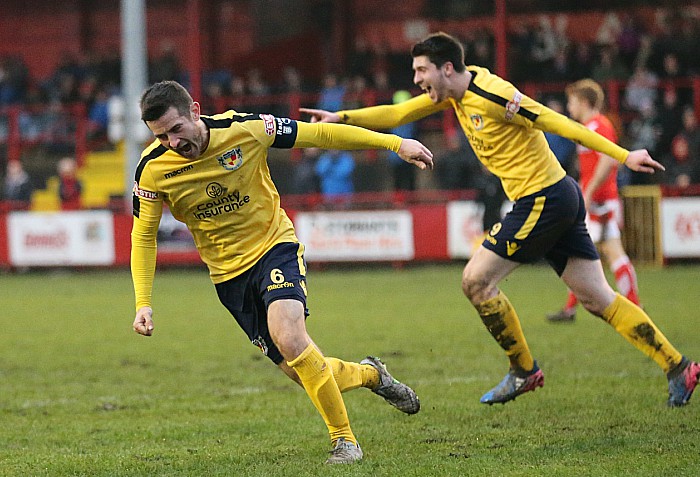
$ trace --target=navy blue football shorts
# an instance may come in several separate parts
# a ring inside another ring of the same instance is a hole
[[[569,257],[578,257],[593,260],[599,259],[599,255],[590,237],[585,224],[586,211],[581,189],[573,178],[566,176],[564,179],[538,192],[521,198],[516,201],[513,208],[500,223],[495,224],[487,235],[482,245],[503,258],[521,263],[532,263],[544,258],[561,277]]]
[[[304,247],[299,243],[282,243],[274,246],[251,268],[237,277],[215,285],[218,296],[221,302],[230,312],[253,344],[259,347],[264,354],[276,364],[281,364],[283,358],[269,333],[267,321],[267,309],[272,302],[282,299],[291,299],[299,301],[304,305],[305,317],[309,314],[306,305],[306,264],[303,257]]]

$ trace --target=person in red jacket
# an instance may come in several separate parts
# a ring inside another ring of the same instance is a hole
[[[76,161],[70,157],[65,157],[59,161],[58,165],[59,181],[59,194],[61,202],[61,206],[62,210],[77,210],[81,209],[81,201],[82,185],[76,174],[77,168]]]
[[[618,161],[597,151],[578,145],[577,149],[579,161],[580,182],[587,211],[586,226],[592,239],[613,273],[618,291],[629,300],[638,305],[640,303],[635,269],[624,249],[621,241],[620,224],[622,223],[621,206],[617,185]],[[566,86],[567,108],[572,118],[613,142],[618,142],[617,134],[611,121],[601,112],[605,99],[603,90],[599,84],[590,79],[583,79]],[[578,301],[575,295],[569,290],[566,304],[561,310],[547,315],[547,320],[551,322],[570,322],[574,320]]]

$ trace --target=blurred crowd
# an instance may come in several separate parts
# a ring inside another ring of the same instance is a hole
[[[588,77],[604,84],[617,80],[621,84],[619,110],[609,112],[621,132],[622,145],[631,149],[645,148],[669,169],[665,174],[650,176],[620,174],[621,185],[644,183],[650,180],[683,187],[700,182],[700,130],[689,78],[700,76],[700,19],[670,9],[654,35],[645,29],[632,13],[619,15],[617,21],[608,21],[593,42],[575,42],[566,37],[564,25],[543,16],[531,24],[519,24],[509,35],[508,78],[519,86],[536,83],[555,83],[562,87],[550,89],[535,98],[549,105],[562,104],[564,86],[569,82]],[[373,101],[377,103],[396,101],[395,91],[413,91],[409,52],[393,52],[357,37],[343,72],[328,72],[318,80],[307,79],[292,65],[283,67],[278,77],[266,78],[256,67],[242,72],[225,70],[205,72],[202,79],[202,105],[205,113],[217,112],[220,105],[252,112],[266,112],[285,116],[294,115],[284,94],[298,93],[315,98],[317,108],[334,110],[362,107]],[[120,61],[119,56],[97,57],[88,53],[80,55],[65,53],[50,78],[40,81],[33,79],[21,58],[10,56],[0,57],[0,112],[8,106],[21,105],[20,132],[24,141],[70,136],[75,133],[74,126],[62,116],[69,107],[80,104],[88,119],[87,136],[98,147],[120,139],[109,134],[120,92]],[[464,141],[447,131],[440,154],[445,157],[445,173],[437,175],[437,188],[493,187]],[[468,63],[494,69],[495,56],[493,35],[488,29],[461,32]],[[149,63],[149,82],[172,78],[188,85],[188,79],[175,47],[166,45]],[[384,157],[392,175],[390,187],[400,190],[416,189],[416,179],[398,165],[394,156]],[[5,165],[6,160],[0,160],[0,169],[6,183],[25,177]],[[8,130],[6,116],[0,113],[0,145],[7,142]],[[415,129],[395,133],[420,136],[423,132],[420,122]],[[575,176],[575,159],[563,158],[562,162]],[[321,192],[322,174],[315,174],[314,190]],[[5,186],[5,197],[9,190],[24,190],[21,186]],[[304,169],[303,161],[297,161],[297,168]]]

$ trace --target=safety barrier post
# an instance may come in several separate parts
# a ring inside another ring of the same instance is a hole
[[[650,264],[658,266],[663,266],[663,256],[661,238],[660,206],[662,195],[660,187],[655,185],[642,185],[638,186],[625,186],[621,191],[624,215],[623,246],[630,257],[637,263]]]

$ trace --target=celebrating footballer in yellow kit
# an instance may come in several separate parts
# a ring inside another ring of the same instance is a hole
[[[268,148],[314,147],[340,149],[382,148],[392,150],[421,169],[432,168],[432,153],[418,141],[339,124],[311,124],[268,115],[244,114],[231,111],[209,117],[200,114],[200,106],[178,82],[164,81],[150,86],[140,100],[142,119],[157,138],[143,153],[135,173],[131,265],[136,303],[135,331],[148,337],[153,331],[151,297],[156,261],[156,238],[164,202],[175,218],[187,224],[202,259],[208,267],[220,301],[231,313],[252,342],[288,376],[303,387],[327,425],[333,447],[327,463],[349,463],[361,460],[363,454],[351,429],[341,392],[362,387],[369,388],[399,410],[411,415],[419,411],[420,405],[414,390],[392,378],[379,358],[368,356],[358,364],[324,356],[308,335],[305,324],[307,314],[304,248],[297,238],[291,221],[280,206],[280,197],[271,179],[266,159]]]
[[[312,109],[301,109],[319,122],[340,122],[376,129],[389,129],[448,108],[453,109],[472,148],[485,167],[500,179],[508,197],[515,202],[513,210],[491,229],[485,240],[465,267],[462,278],[462,289],[477,311],[489,331],[510,360],[510,370],[499,384],[482,396],[481,403],[504,403],[544,385],[544,377],[528,347],[515,310],[498,286],[499,282],[520,265],[545,258],[589,312],[602,318],[635,347],[653,359],[667,375],[669,396],[667,403],[670,407],[685,406],[697,385],[700,366],[680,354],[640,307],[613,291],[606,281],[598,254],[585,226],[585,204],[579,185],[566,174],[547,145],[543,131],[555,133],[613,158],[635,171],[650,173],[664,168],[644,150],[628,151],[592,131],[522,94],[510,83],[478,66],[465,66],[463,48],[456,39],[444,33],[436,33],[416,44],[412,49],[414,81],[425,93],[402,103],[336,112]]]

